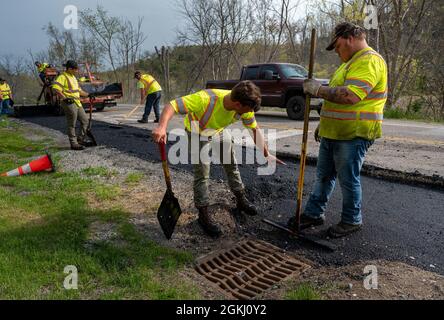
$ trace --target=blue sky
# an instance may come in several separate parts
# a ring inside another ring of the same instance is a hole
[[[143,48],[151,51],[154,47],[172,43],[176,40],[175,31],[180,25],[182,18],[177,8],[176,0],[60,0],[0,0],[1,8],[0,28],[2,36],[0,47],[0,55],[27,56],[27,50],[30,49],[34,52],[42,51],[47,47],[48,39],[42,28],[50,22],[62,29],[65,17],[63,10],[66,5],[75,5],[80,10],[89,8],[94,9],[98,4],[103,6],[108,11],[110,15],[135,19],[139,16],[144,17],[143,30],[147,38]]]

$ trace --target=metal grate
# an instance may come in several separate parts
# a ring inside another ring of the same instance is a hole
[[[296,273],[300,273],[310,267],[306,264],[301,262],[287,255],[280,249],[267,243],[260,241],[244,240],[234,246],[211,254],[198,260],[195,267],[196,271],[218,286],[233,297],[239,299],[251,299],[268,289],[277,283]]]

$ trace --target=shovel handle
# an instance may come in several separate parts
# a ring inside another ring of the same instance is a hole
[[[172,191],[172,187],[170,174],[168,164],[166,152],[165,144],[161,142],[159,144],[158,142],[161,157],[165,180],[167,187],[168,190]]]

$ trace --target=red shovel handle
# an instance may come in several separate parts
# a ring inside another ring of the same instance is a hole
[[[166,150],[165,145],[162,141],[161,143],[160,141],[159,146],[161,156],[161,160],[163,161],[167,161]]]
[[[171,179],[169,170],[168,165],[167,157],[166,152],[166,148],[164,143],[160,141],[159,146],[161,157],[165,180],[168,190],[172,191]]]

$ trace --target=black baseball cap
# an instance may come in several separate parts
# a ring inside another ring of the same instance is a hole
[[[365,30],[361,27],[352,23],[348,22],[343,22],[335,26],[333,39],[327,47],[326,50],[329,51],[333,50],[335,47],[336,42],[338,38],[343,37],[347,38],[351,36],[357,36],[363,33],[365,33]]]
[[[72,60],[68,60],[65,64],[62,65],[68,69],[70,68],[73,69],[78,69],[78,65],[76,61]]]
[[[0,82],[2,82],[7,81],[5,79],[1,78],[0,77]]]

